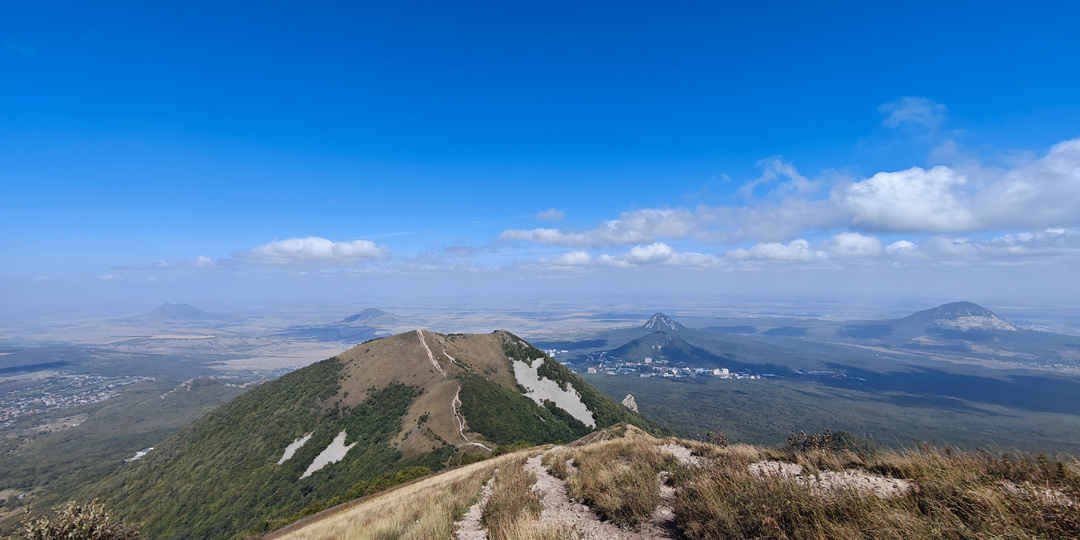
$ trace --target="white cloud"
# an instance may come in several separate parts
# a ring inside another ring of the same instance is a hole
[[[528,230],[506,230],[498,238],[503,241],[523,241],[563,246],[580,247],[609,247],[647,243],[658,237],[675,238],[683,238],[697,229],[692,212],[684,209],[645,209],[622,213],[618,219],[606,221],[596,228],[579,232],[565,232],[559,229],[543,228]]]
[[[940,126],[946,116],[946,106],[921,97],[904,97],[879,106],[878,111],[887,116],[883,122],[886,126],[895,128],[905,123],[912,123],[922,125],[932,130]]]
[[[720,261],[715,255],[693,252],[680,252],[665,243],[657,243],[638,245],[621,254],[600,254],[595,256],[583,250],[576,250],[562,254],[552,259],[542,259],[538,262],[541,266],[558,267],[573,267],[600,266],[626,268],[633,267],[661,265],[691,268],[702,268],[719,265]]]
[[[587,251],[577,250],[560,255],[550,262],[555,266],[587,266],[593,262],[593,258]]]
[[[199,255],[196,260],[193,264],[193,266],[201,268],[207,268],[212,267],[215,265],[214,261],[210,258],[205,256]]]
[[[336,242],[320,237],[308,237],[271,241],[242,254],[245,258],[261,264],[275,265],[320,266],[337,266],[348,265],[367,260],[382,259],[389,257],[389,248],[377,245],[370,241],[360,240],[349,242]]]
[[[914,257],[919,255],[918,246],[910,241],[904,240],[900,240],[895,242],[894,242],[885,248],[885,253],[891,256],[905,258]]]
[[[994,243],[1009,245],[1014,245],[1029,242],[1034,239],[1034,235],[1029,232],[1022,232],[1024,233],[1008,234],[995,238],[990,242]]]
[[[831,198],[850,213],[852,224],[874,230],[897,231],[946,231],[969,230],[975,228],[977,221],[965,204],[958,200],[956,190],[968,181],[965,177],[943,165],[927,170],[916,167],[904,171],[879,173],[866,180],[836,187]]]
[[[629,211],[589,229],[545,228],[503,231],[498,240],[547,244],[580,250],[544,262],[583,265],[640,266],[652,264],[717,265],[717,256],[676,252],[667,244],[685,240],[727,245],[752,244],[749,248],[732,249],[723,258],[730,260],[830,262],[886,256],[909,263],[932,264],[933,260],[1003,262],[1071,261],[1079,247],[1073,233],[1080,224],[1080,138],[1057,143],[1041,156],[1029,152],[1011,153],[1007,168],[986,167],[973,158],[952,160],[955,165],[878,172],[866,178],[841,178],[829,171],[814,179],[803,175],[791,164],[775,156],[758,162],[763,175],[746,183],[740,191],[749,198],[745,205],[702,205],[692,208],[652,208]],[[891,124],[915,123],[932,125],[944,116],[944,107],[927,100],[901,100],[883,108]],[[902,234],[909,237],[883,247],[876,233]],[[635,246],[620,254],[598,253],[618,246]],[[829,238],[814,247],[805,238]],[[753,196],[764,188],[768,191],[762,197]],[[817,193],[828,186],[827,197]]]
[[[804,239],[795,239],[788,244],[774,243],[760,243],[748,249],[738,248],[730,251],[726,254],[729,258],[744,260],[766,260],[800,262],[810,262],[828,259],[828,254],[824,251],[812,249],[810,243]]]
[[[833,189],[830,199],[847,212],[852,225],[866,229],[899,232],[977,232],[1024,228],[1029,229],[1056,228],[1080,224],[1080,138],[1054,145],[1045,156],[1003,173],[979,167],[971,167],[967,174],[943,165],[927,170],[917,167],[897,172],[881,172],[866,180],[840,185]]]
[[[930,261],[973,263],[979,261],[991,264],[1008,264],[1013,265],[1043,263],[1057,261],[1071,264],[1080,261],[1080,228],[1068,229],[1051,229],[1042,231],[1010,233],[985,241],[978,241],[963,237],[953,237],[941,235],[930,237],[920,247],[907,240],[896,241],[885,248],[885,253],[893,257],[909,259],[922,259]]]
[[[877,238],[852,232],[846,232],[835,235],[826,242],[826,250],[831,256],[841,258],[850,258],[875,257],[881,254],[882,250],[881,242]]]
[[[626,260],[634,264],[655,264],[670,261],[675,254],[675,250],[666,244],[657,242],[649,245],[642,245],[636,246],[629,250],[625,255]]]
[[[739,190],[746,196],[753,197],[753,190],[760,185],[778,184],[774,193],[781,196],[810,194],[818,190],[820,183],[812,181],[801,175],[791,163],[783,161],[782,157],[776,156],[759,161],[757,165],[763,169],[763,176],[748,182]],[[777,182],[782,178],[787,178],[787,181]]]
[[[538,213],[535,216],[536,219],[542,221],[550,221],[555,222],[562,221],[565,217],[565,213],[554,208],[549,209]]]
[[[981,218],[983,228],[1042,228],[1080,225],[1080,138],[1055,144],[1045,156],[1009,171],[972,197],[972,204]]]

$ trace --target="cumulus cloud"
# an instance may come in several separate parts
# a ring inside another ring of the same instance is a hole
[[[1080,228],[1049,228],[1041,231],[1028,231],[1009,233],[987,240],[974,240],[969,238],[944,235],[937,235],[927,238],[920,246],[908,240],[895,241],[884,249],[885,254],[896,259],[921,260],[930,263],[937,261],[947,264],[985,263],[992,265],[1012,265],[1044,264],[1056,262],[1070,264],[1080,263]]]
[[[626,253],[625,258],[629,261],[636,264],[654,264],[669,261],[675,253],[675,250],[666,244],[657,242],[649,245],[641,245],[633,247]]]
[[[965,203],[958,200],[957,190],[968,181],[965,177],[943,165],[927,170],[917,167],[897,172],[883,172],[863,181],[840,186],[833,191],[832,198],[841,207],[849,212],[853,224],[876,230],[895,231],[945,231],[970,230],[976,226],[977,220]]]
[[[680,252],[665,243],[657,243],[638,245],[621,254],[600,254],[595,256],[584,250],[577,250],[565,253],[551,259],[540,259],[540,266],[559,267],[575,267],[600,266],[625,268],[658,265],[674,266],[692,268],[701,268],[718,265],[720,261],[715,255],[693,252]]]
[[[906,123],[917,124],[924,126],[932,130],[937,129],[946,118],[946,106],[922,97],[905,97],[883,104],[877,110],[887,116],[883,122],[886,126],[894,128]]]
[[[369,260],[389,258],[389,247],[379,246],[369,240],[358,240],[350,242],[336,242],[320,237],[307,237],[272,241],[241,254],[244,258],[260,264],[290,266],[343,266]]]
[[[1053,146],[1045,156],[1009,171],[972,197],[972,204],[981,216],[984,229],[997,225],[1006,228],[1038,228],[1080,225],[1080,138],[1062,142]]]
[[[808,241],[804,239],[796,239],[787,244],[773,242],[769,243],[760,243],[748,249],[738,248],[727,252],[726,256],[734,259],[745,260],[764,260],[798,262],[807,262],[824,260],[829,257],[825,251],[813,249]]]
[[[748,200],[742,205],[701,205],[691,208],[650,208],[625,212],[592,228],[575,229],[555,227],[505,231],[498,237],[501,242],[528,242],[573,248],[577,264],[644,265],[662,259],[666,265],[686,254],[674,254],[669,260],[663,247],[675,239],[735,246],[753,244],[728,251],[727,260],[836,261],[886,256],[911,262],[934,259],[951,261],[1060,259],[1073,253],[1064,240],[1052,240],[1054,230],[1063,238],[1080,225],[1080,138],[1057,143],[1042,155],[1015,153],[1006,167],[986,167],[974,159],[956,160],[954,166],[914,167],[853,178],[827,172],[816,178],[808,177],[778,156],[760,161],[761,177],[748,181],[740,191]],[[890,126],[910,123],[933,126],[945,116],[944,107],[929,100],[909,98],[882,107]],[[907,235],[883,248],[878,233]],[[621,255],[598,253],[619,246],[635,246]],[[828,238],[813,247],[807,239]],[[995,241],[983,240],[994,233]]]
[[[890,244],[890,245],[885,248],[885,253],[890,256],[905,258],[919,255],[918,246],[912,242],[905,240],[900,240]]]
[[[927,170],[917,167],[897,172],[882,172],[862,181],[835,186],[829,198],[848,214],[851,224],[870,230],[901,232],[976,232],[1006,229],[1060,227],[1080,224],[1080,138],[1054,145],[1045,156],[1004,173],[978,168],[967,175],[944,165]],[[971,174],[978,175],[972,182]]]
[[[538,213],[534,216],[537,220],[556,222],[562,221],[565,217],[565,213],[554,208],[549,209]]]
[[[581,250],[578,250],[562,254],[550,261],[553,266],[585,266],[589,265],[593,262],[593,258],[588,252]]]
[[[529,230],[506,230],[499,237],[499,241],[523,241],[570,247],[611,247],[647,243],[658,237],[675,238],[684,238],[697,228],[692,211],[682,209],[646,209],[622,213],[618,219],[606,221],[596,228],[575,232],[549,228],[540,228]]]
[[[846,232],[835,235],[826,242],[826,249],[830,256],[841,258],[856,258],[875,257],[881,254],[882,250],[881,241],[874,237],[852,232]]]

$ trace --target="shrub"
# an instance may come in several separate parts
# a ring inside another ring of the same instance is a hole
[[[127,540],[139,538],[137,527],[128,526],[121,521],[116,521],[110,513],[96,499],[85,505],[71,501],[60,507],[54,508],[54,515],[32,519],[28,511],[22,522],[24,529],[22,533],[25,538],[33,540]]]

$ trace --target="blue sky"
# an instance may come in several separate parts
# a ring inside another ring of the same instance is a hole
[[[38,304],[187,301],[415,300],[426,295],[547,295],[644,291],[666,294],[892,295],[1080,298],[1074,275],[1080,259],[1080,6],[1073,2],[751,3],[411,3],[406,5],[244,2],[107,3],[9,2],[0,7],[0,288],[9,309]]]

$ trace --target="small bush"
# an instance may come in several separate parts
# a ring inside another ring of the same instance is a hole
[[[711,444],[718,446],[722,448],[729,446],[729,439],[727,434],[723,430],[718,430],[714,432],[706,432],[704,438],[705,442]]]
[[[128,526],[121,521],[117,521],[96,499],[85,505],[72,501],[54,509],[53,515],[36,519],[31,518],[28,511],[22,522],[24,528],[22,533],[25,538],[32,540],[130,540],[140,538],[137,527]]]

